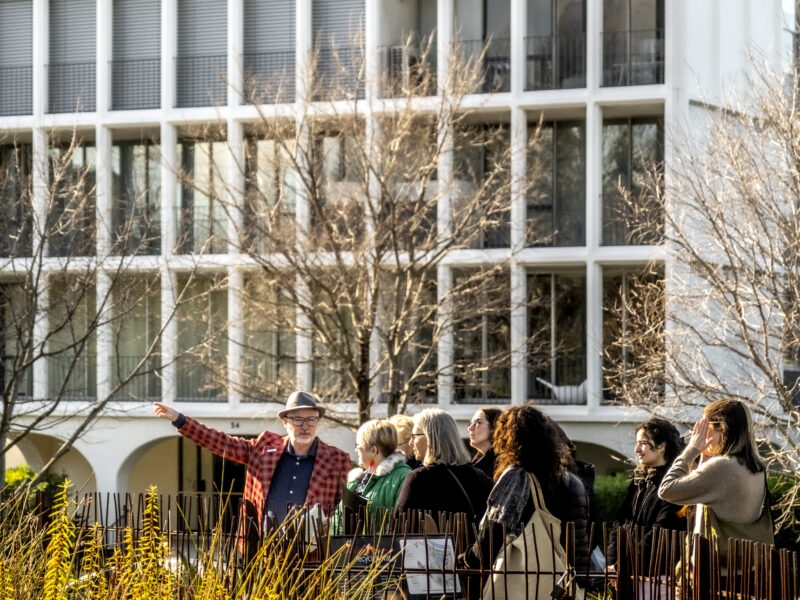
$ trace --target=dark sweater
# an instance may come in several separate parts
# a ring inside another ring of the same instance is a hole
[[[494,479],[494,472],[496,461],[496,456],[493,449],[491,448],[484,454],[479,452],[473,457],[472,464],[483,472],[492,479]]]
[[[406,478],[400,491],[395,510],[396,515],[409,511],[427,511],[435,518],[439,512],[467,514],[468,531],[472,531],[472,524],[478,522],[486,509],[486,501],[493,484],[491,479],[470,463],[448,467],[437,464],[425,466],[411,472]],[[464,490],[463,492],[448,471],[457,478]]]
[[[612,565],[617,563],[617,545],[616,532],[617,526],[625,526],[642,527],[645,531],[643,545],[640,549],[649,560],[653,528],[657,528],[682,531],[686,531],[686,520],[678,514],[682,507],[658,498],[659,487],[670,465],[663,465],[640,473],[636,473],[628,488],[626,497],[615,518],[615,522],[610,533],[606,559],[607,563]]]

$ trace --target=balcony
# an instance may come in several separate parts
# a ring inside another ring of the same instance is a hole
[[[177,401],[182,402],[227,402],[227,393],[225,389],[214,381],[213,371],[205,365],[205,361],[201,361],[198,357],[186,355],[178,358],[176,362],[178,383],[177,388]]]
[[[227,219],[212,210],[210,216],[208,208],[204,207],[185,208],[178,208],[178,254],[218,254],[227,252]]]
[[[91,256],[95,255],[95,231],[93,222],[87,222],[85,226],[74,223],[63,224],[52,230],[48,240],[48,250],[49,256],[58,257]]]
[[[129,381],[120,388],[115,395],[116,400],[129,401],[149,401],[161,399],[161,379],[158,372],[160,360],[158,356],[152,355],[143,360],[140,356],[116,356],[112,367],[115,384],[131,376]],[[137,372],[137,366],[142,363]]]
[[[0,220],[0,257],[29,257],[32,253],[32,218],[28,215],[24,215],[21,220],[6,207],[7,213],[4,219]]]
[[[587,404],[586,387],[586,356],[573,354],[530,354],[529,358],[528,385],[528,397],[538,404],[547,405],[583,405]]]
[[[32,114],[32,66],[0,67],[0,116],[26,115]]]
[[[364,74],[363,70],[364,64],[363,50],[360,48],[339,47],[332,49],[322,49],[319,53],[314,74],[315,90],[314,96],[315,100],[337,100],[358,98],[362,100],[365,96]]]
[[[480,60],[482,70],[477,93],[500,93],[510,91],[511,60],[510,55],[510,39],[492,39],[488,40],[468,40],[456,42],[456,46],[462,58],[466,61]]]
[[[404,97],[410,89],[418,95],[425,96],[435,95],[437,91],[437,71],[436,50],[435,46],[428,48],[421,48],[417,46],[410,46],[402,45],[382,46],[378,47],[378,58],[381,72],[384,76],[381,94],[383,98]]]
[[[616,31],[602,33],[603,55],[603,70],[602,87],[660,84],[664,83],[664,29],[653,29],[649,30]]]
[[[59,398],[65,400],[74,400],[78,401],[94,399],[96,395],[97,384],[96,373],[96,363],[97,357],[93,355],[81,356],[76,357],[65,352],[48,358],[48,378],[51,398]]]
[[[189,56],[176,58],[177,97],[176,108],[194,107],[219,106],[227,103],[227,55],[214,55],[212,56]]]
[[[289,51],[252,54],[243,55],[244,83],[243,95],[245,103],[256,104],[272,104],[293,102],[295,98],[295,61],[296,55],[294,50]]]
[[[586,87],[586,36],[584,32],[570,35],[530,36],[525,38],[526,56],[526,90],[546,90],[580,88]]]
[[[119,205],[115,207],[113,228],[115,237],[113,251],[117,255],[156,255],[161,253],[161,231],[158,206],[143,210],[137,207],[134,211],[124,210]]]
[[[161,77],[160,58],[149,58],[151,59],[128,60],[119,60],[111,61],[112,83],[112,110],[127,110],[154,109],[160,107],[160,81]]]
[[[90,62],[70,63],[59,63],[47,65],[49,93],[48,113],[94,112],[96,108],[96,66],[94,61]]]

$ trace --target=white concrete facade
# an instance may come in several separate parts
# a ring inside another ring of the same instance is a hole
[[[724,96],[727,86],[737,83],[747,69],[746,51],[759,49],[777,66],[790,57],[790,39],[784,28],[793,26],[794,14],[779,0],[679,0],[651,3],[663,9],[663,82],[643,85],[603,85],[603,9],[620,3],[585,0],[585,86],[568,89],[527,90],[526,72],[531,1],[509,0],[510,84],[508,91],[468,99],[487,114],[502,114],[512,133],[512,172],[525,174],[524,141],[529,123],[538,119],[582,121],[585,145],[585,244],[566,247],[530,247],[525,245],[526,194],[511,192],[510,247],[460,252],[439,269],[439,286],[447,286],[454,267],[486,263],[509,264],[511,287],[509,306],[511,327],[510,396],[498,404],[522,404],[530,400],[527,351],[524,347],[529,319],[523,306],[529,273],[578,273],[585,283],[585,403],[544,405],[544,410],[560,423],[580,448],[592,448],[586,458],[599,461],[598,446],[624,456],[632,456],[633,426],[648,416],[643,412],[604,404],[602,387],[603,301],[604,273],[645,264],[651,260],[669,261],[662,247],[604,245],[602,239],[603,119],[649,117],[664,119],[664,162],[670,162],[669,132],[691,122],[690,103]],[[161,315],[169,314],[179,274],[196,261],[206,271],[227,276],[227,306],[231,340],[226,354],[232,386],[222,402],[178,402],[178,371],[173,363],[162,371],[161,400],[207,424],[235,434],[257,434],[265,428],[281,430],[275,416],[279,403],[243,403],[235,384],[241,357],[241,311],[237,305],[245,260],[234,252],[195,256],[190,260],[172,253],[178,236],[177,212],[179,189],[174,170],[181,127],[204,122],[224,122],[231,151],[241,157],[244,128],[258,120],[257,110],[241,99],[244,0],[227,0],[227,21],[217,25],[227,29],[227,69],[229,84],[225,105],[177,108],[177,3],[161,0],[160,109],[112,110],[112,2],[96,0],[96,111],[61,114],[48,113],[48,0],[33,0],[33,105],[31,115],[0,116],[0,132],[32,142],[36,178],[47,172],[47,132],[75,127],[96,145],[98,254],[103,256],[109,246],[112,195],[110,169],[114,140],[142,131],[156,132],[161,148],[161,254],[135,258],[143,268],[161,272]],[[202,488],[192,476],[177,480],[176,435],[168,423],[153,418],[149,403],[113,405],[57,466],[92,491],[138,491],[155,482],[167,493]],[[410,15],[414,0],[365,0],[367,70],[377,69],[378,48],[397,43],[398,22],[413,26],[422,19]],[[500,1],[435,0],[439,71],[444,73],[448,48],[455,37],[480,28],[484,3],[491,12]],[[22,446],[12,460],[40,465],[54,442],[67,436],[73,422],[68,418]],[[296,73],[303,74],[312,49],[312,0],[296,0]],[[109,385],[110,332],[102,327],[97,334],[97,397],[103,397]],[[439,403],[465,428],[477,405],[454,402],[451,383],[443,379],[439,388]],[[353,453],[353,431],[323,424],[320,437]],[[167,364],[177,353],[177,324],[169,322],[160,349]],[[39,364],[33,375],[33,396],[46,397],[48,388],[48,366]],[[307,387],[311,380],[310,366],[298,366],[297,387]],[[438,345],[443,364],[453,355],[453,339],[446,339]],[[205,479],[214,478],[209,462],[195,471]],[[310,353],[310,344],[297,341],[299,359]],[[45,186],[34,179],[34,203]],[[96,297],[100,298],[107,282],[99,277]],[[241,177],[240,171],[231,165],[230,177]],[[79,407],[76,401],[64,413]]]

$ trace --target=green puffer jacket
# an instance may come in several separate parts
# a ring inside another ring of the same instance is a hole
[[[369,480],[361,495],[368,499],[368,509],[371,516],[379,514],[381,519],[388,516],[394,508],[405,478],[411,471],[402,452],[396,451],[383,460],[377,467],[375,473]],[[349,471],[347,483],[347,488],[354,491],[364,471],[361,467]],[[343,507],[341,501],[336,512],[334,531],[338,534],[343,533]]]

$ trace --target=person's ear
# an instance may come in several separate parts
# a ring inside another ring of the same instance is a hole
[[[661,455],[665,454],[666,446],[666,442],[663,442],[653,449],[660,453],[663,454]]]

